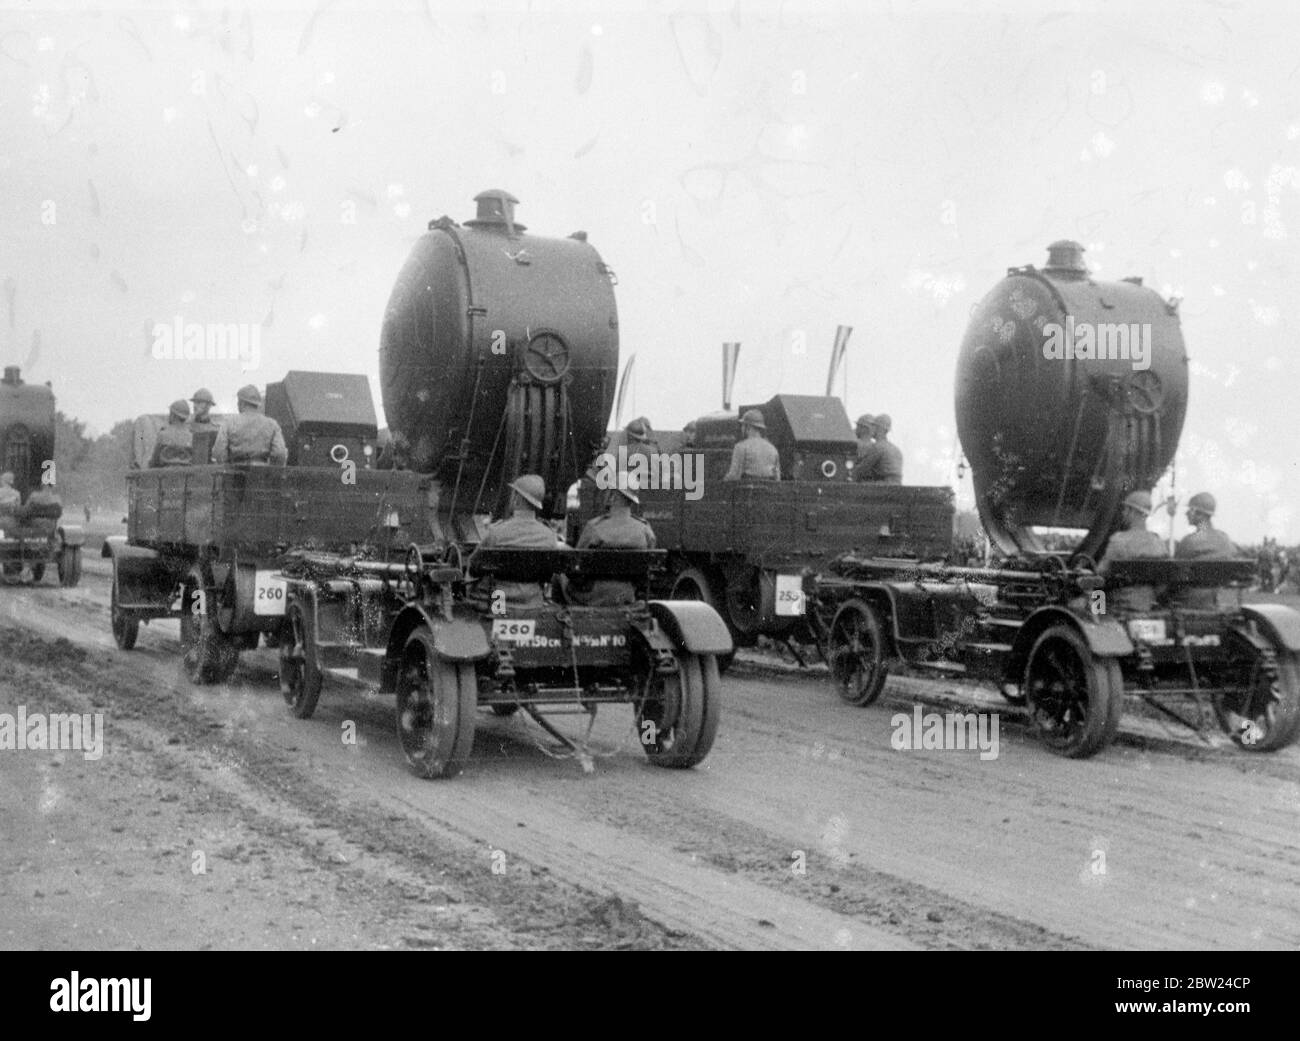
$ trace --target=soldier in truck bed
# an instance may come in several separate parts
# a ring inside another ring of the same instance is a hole
[[[745,479],[780,479],[780,467],[778,450],[765,437],[766,425],[762,413],[756,409],[749,409],[741,418],[742,440],[735,445],[729,469],[723,478],[724,482]]]
[[[193,437],[187,423],[190,417],[189,405],[183,400],[176,400],[169,408],[168,425],[159,430],[149,465],[151,467],[161,467],[189,465],[192,461]]]
[[[903,463],[901,450],[887,439],[893,422],[888,414],[882,414],[875,417],[863,416],[861,420],[871,420],[866,428],[873,440],[865,444],[860,440],[859,456],[852,475],[855,481],[901,485],[902,481]]]
[[[229,419],[220,427],[212,451],[212,462],[217,463],[248,463],[284,466],[287,461],[287,450],[279,423],[261,413],[262,395],[255,385],[247,385],[239,390],[237,395],[239,414]]]

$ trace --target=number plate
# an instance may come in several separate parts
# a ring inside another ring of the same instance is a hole
[[[1166,627],[1164,619],[1129,619],[1128,624],[1129,635],[1134,639],[1149,643],[1156,643],[1166,639]]]
[[[777,574],[776,579],[776,593],[775,612],[777,616],[802,616],[805,612],[804,595],[802,585],[802,575]]]
[[[493,620],[492,632],[493,638],[504,642],[516,642],[533,638],[535,631],[535,619],[520,619],[498,618]]]
[[[254,616],[283,616],[285,612],[287,593],[287,583],[277,572],[269,569],[255,571]]]

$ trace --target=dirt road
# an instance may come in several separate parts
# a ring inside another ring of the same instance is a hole
[[[823,681],[739,665],[727,678],[724,721],[711,756],[692,772],[649,767],[635,742],[628,709],[605,710],[592,733],[596,770],[587,775],[524,719],[483,716],[466,772],[451,782],[421,782],[406,771],[397,746],[391,700],[329,681],[313,720],[291,718],[275,688],[275,659],[266,650],[245,655],[230,686],[193,688],[181,674],[175,625],[144,626],[136,652],[117,652],[109,635],[105,565],[90,560],[81,588],[28,587],[0,589],[0,710],[102,712],[106,736],[103,757],[92,762],[76,752],[0,751],[0,946],[299,947],[1192,948],[1298,948],[1300,940],[1300,751],[1267,757],[1185,746],[1114,745],[1096,759],[1077,763],[1050,756],[1013,720],[1004,718],[996,760],[972,751],[899,751],[890,746],[891,716],[911,711],[914,682],[893,684],[877,706],[858,710],[839,703]],[[568,717],[560,727],[579,734],[586,717]]]

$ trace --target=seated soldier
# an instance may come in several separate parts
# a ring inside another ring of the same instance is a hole
[[[539,475],[521,475],[509,485],[512,491],[510,502],[512,516],[489,525],[482,541],[467,563],[473,573],[478,550],[494,548],[527,548],[553,550],[560,547],[556,534],[548,525],[538,519],[536,511],[542,509],[545,492],[544,481]],[[479,582],[475,590],[476,599],[489,598],[495,590],[504,591],[508,605],[524,607],[539,607],[544,604],[540,583],[493,579],[489,586],[486,578]]]
[[[625,549],[646,550],[655,548],[656,538],[649,524],[631,513],[631,505],[640,504],[634,472],[621,475],[606,513],[587,522],[578,540],[576,549]],[[565,584],[566,597],[576,604],[591,606],[612,606],[635,602],[636,593],[634,585],[626,580],[576,578]]]
[[[188,465],[192,462],[193,452],[193,435],[188,423],[191,415],[187,401],[177,399],[169,408],[168,425],[159,430],[149,465],[151,468]]]
[[[45,536],[52,535],[57,529],[57,522],[62,513],[62,502],[52,485],[42,484],[30,494],[26,503],[18,511],[19,517],[26,528]]]
[[[1146,522],[1152,511],[1152,498],[1148,491],[1133,491],[1124,499],[1120,529],[1110,536],[1105,553],[1098,565],[1098,573],[1103,576],[1108,575],[1112,562],[1122,560],[1167,558],[1164,542],[1157,535],[1146,528]],[[1136,611],[1148,611],[1154,609],[1155,593],[1153,586],[1144,584],[1117,589],[1111,593],[1111,606],[1120,609]]]
[[[21,493],[13,487],[14,475],[10,470],[0,474],[0,531],[5,531],[16,527],[18,523],[16,512],[21,505],[22,501]]]
[[[1212,517],[1217,507],[1215,497],[1206,491],[1192,496],[1188,503],[1186,518],[1194,530],[1178,542],[1174,556],[1179,559],[1236,558],[1241,555],[1227,535],[1213,526]],[[1218,603],[1218,591],[1214,588],[1190,587],[1182,590],[1176,599],[1179,606],[1200,609],[1214,609]]]

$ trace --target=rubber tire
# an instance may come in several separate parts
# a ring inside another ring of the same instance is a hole
[[[306,616],[299,602],[295,601],[288,605],[278,644],[278,680],[282,696],[296,718],[307,719],[314,714],[322,687],[323,674],[318,665],[314,638],[308,627]]]
[[[695,567],[686,567],[675,576],[670,596],[671,600],[702,601],[712,608],[729,628],[734,644],[736,634],[732,630],[726,614],[717,598],[715,582],[702,570]],[[735,658],[735,650],[717,656],[717,669],[720,674],[725,673],[731,666]]]
[[[238,664],[239,651],[233,640],[218,629],[212,601],[216,594],[214,590],[207,590],[204,599],[205,610],[196,616],[192,610],[195,590],[202,588],[201,576],[192,571],[186,579],[182,599],[181,635],[183,650],[183,662],[186,673],[193,684],[200,685],[222,683],[229,679]]]
[[[427,779],[452,777],[460,773],[472,750],[477,709],[477,681],[473,665],[446,662],[437,656],[432,634],[427,626],[421,624],[409,636],[404,647],[398,675],[396,720],[399,741],[409,766],[418,776]]]
[[[61,588],[73,588],[78,584],[81,574],[81,548],[77,546],[64,546],[59,553],[57,564],[57,568]]]
[[[39,583],[43,580],[46,565],[43,563],[35,563],[31,565],[31,574],[33,583]]]
[[[676,654],[679,672],[671,676],[651,676],[651,687],[657,681],[664,689],[661,698],[643,700],[637,710],[636,727],[647,757],[655,766],[671,769],[683,769],[695,766],[707,756],[715,739],[721,712],[721,684],[715,655],[697,655],[679,649]],[[653,723],[653,728],[647,732],[645,723]],[[652,740],[644,740],[647,734],[652,735]]]
[[[116,646],[122,651],[131,651],[136,645],[140,624],[139,617],[120,608],[117,582],[114,577],[111,586],[111,601],[110,606],[111,626]]]
[[[1081,635],[1068,625],[1053,625],[1039,635],[1029,653],[1021,689],[1026,697],[1031,724],[1051,752],[1069,758],[1087,758],[1102,750],[1115,737],[1123,709],[1123,677],[1118,663],[1114,658],[1095,658]],[[1082,727],[1064,737],[1045,722],[1040,713],[1041,696],[1035,684],[1035,671],[1050,667],[1045,657],[1048,650],[1055,648],[1074,657],[1077,675],[1086,685],[1085,719]]]
[[[838,694],[845,703],[861,707],[868,706],[877,700],[884,688],[889,671],[885,648],[883,628],[876,607],[868,601],[855,597],[844,602],[833,616],[828,639],[828,666]],[[859,659],[858,665],[867,675],[863,682],[851,681],[851,676],[841,675],[844,667],[836,662],[841,656],[861,659],[860,635],[858,649],[842,646],[845,636],[842,629],[854,615],[862,621],[858,633],[864,630],[872,649],[870,660],[864,667]]]
[[[1289,746],[1300,736],[1300,654],[1275,649],[1278,671],[1278,705],[1271,724],[1264,729],[1262,737],[1247,741],[1247,719],[1234,709],[1229,708],[1218,693],[1212,697],[1213,710],[1221,729],[1243,750],[1254,752],[1273,752]],[[1248,721],[1259,727],[1260,717],[1255,715]]]

